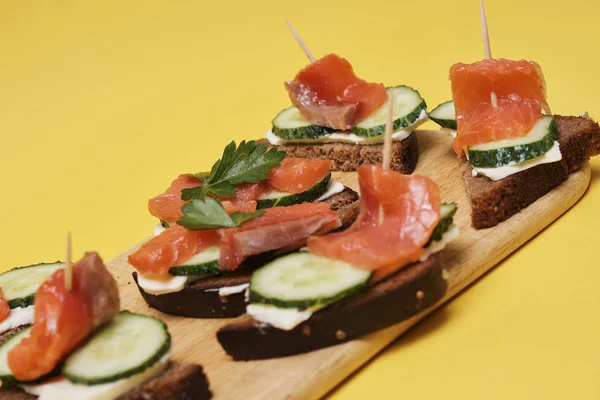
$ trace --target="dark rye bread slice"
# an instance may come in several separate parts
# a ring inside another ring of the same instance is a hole
[[[300,143],[296,144],[288,144],[276,146],[281,150],[286,151],[288,157],[293,157],[323,159],[330,159],[335,162],[331,170],[349,172],[354,171],[360,166],[366,164],[381,164],[383,160],[383,144],[365,145],[360,145],[344,143],[317,143],[313,144],[305,143]],[[411,174],[416,167],[418,159],[418,145],[417,136],[414,131],[406,139],[393,143],[392,147],[391,168],[404,174]]]
[[[138,285],[138,289],[146,302],[150,307],[167,314],[191,318],[231,318],[239,316],[245,313],[246,303],[244,290],[224,296],[219,295],[219,288],[237,286],[249,283],[250,276],[253,270],[263,265],[269,260],[282,253],[273,252],[255,257],[248,260],[235,272],[199,280],[188,284],[182,291],[159,295],[153,295],[146,292]],[[329,204],[331,209],[338,211],[338,216],[342,223],[341,229],[348,227],[357,217],[359,210],[358,194],[351,189],[346,187],[344,191],[324,201]],[[137,285],[137,273],[132,274]]]
[[[425,261],[413,264],[405,268],[358,294],[342,300],[312,315],[310,319],[289,331],[281,330],[256,321],[247,314],[222,327],[217,333],[217,339],[226,352],[235,360],[252,360],[281,357],[299,354],[349,341],[370,333],[398,323],[409,318],[430,307],[441,299],[447,291],[447,285],[439,256],[435,253]]]
[[[121,396],[116,400],[177,400],[182,399],[199,400],[210,399],[212,395],[209,388],[209,384],[201,366],[192,364],[184,364],[172,361],[161,375],[143,383],[137,387]],[[5,400],[34,400],[38,397],[28,394],[18,388],[0,388],[0,399]],[[0,344],[26,327],[24,326],[6,332],[0,335]]]
[[[575,171],[583,166],[591,157],[600,153],[600,126],[590,118],[554,115],[560,135],[559,141],[563,160],[553,163],[540,165],[510,176],[498,181],[493,181],[483,176],[472,176],[472,168],[464,156],[460,157],[460,162],[467,193],[470,200],[472,212],[472,224],[474,228],[479,229],[490,228],[509,218],[558,186],[568,178],[568,173]]]

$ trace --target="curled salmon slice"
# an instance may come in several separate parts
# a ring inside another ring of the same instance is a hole
[[[262,215],[243,224],[237,228],[222,229],[218,231],[220,239],[220,254],[219,267],[224,270],[235,270],[248,257],[273,250],[298,248],[304,245],[308,237],[312,235],[321,235],[337,228],[341,225],[336,212],[331,210],[327,203],[306,203],[283,207],[277,207],[269,209]]]
[[[357,267],[375,271],[375,279],[380,279],[419,259],[426,244],[440,219],[440,198],[438,186],[429,178],[422,176],[409,176],[374,165],[366,165],[358,168],[361,199],[359,216],[350,228],[343,232],[329,234],[325,236],[308,238],[308,249],[311,253],[332,259],[345,261]]]
[[[304,192],[323,180],[328,175],[333,164],[333,160],[308,159],[304,158],[287,158],[282,161],[280,166],[273,169],[268,179],[268,183],[271,187],[283,192],[294,193],[299,193]]]
[[[215,230],[189,230],[179,225],[173,225],[141,246],[138,250],[128,256],[128,261],[139,273],[148,274],[163,275],[168,273],[169,269],[188,260],[194,255],[207,248],[218,244],[218,237]]]
[[[15,377],[23,382],[37,379],[49,373],[76,347],[87,338],[93,330],[113,319],[120,309],[117,283],[108,271],[97,253],[86,253],[82,260],[73,265],[73,275],[72,286],[69,291],[64,284],[64,270],[58,270],[45,281],[37,290],[34,303],[34,320],[30,336],[25,338],[8,353],[8,364]]]
[[[450,75],[452,94],[456,111],[458,133],[453,144],[454,150],[459,154],[469,146],[488,142],[521,137],[528,133],[533,126],[541,117],[541,111],[548,108],[546,97],[546,83],[540,66],[534,62],[523,60],[517,61],[502,59],[487,59],[471,64],[457,63],[450,68]],[[498,107],[492,107],[490,93],[497,93]]]
[[[346,130],[370,115],[386,101],[388,97],[384,85],[379,83],[369,83],[356,76],[350,63],[345,59],[334,54],[329,54],[307,66],[298,73],[293,81],[285,83],[290,99],[304,117],[315,125],[327,126],[335,129]]]

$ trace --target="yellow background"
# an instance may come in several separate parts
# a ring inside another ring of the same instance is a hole
[[[456,61],[471,62],[483,57],[477,0],[380,1],[318,0],[294,1],[4,1],[0,1],[0,155],[2,243],[0,269],[63,257],[65,231],[72,229],[77,258],[86,250],[98,250],[107,260],[151,233],[155,221],[146,210],[147,199],[165,188],[178,173],[207,170],[228,141],[261,136],[276,113],[289,104],[283,85],[307,62],[282,20],[289,17],[317,57],[333,51],[349,59],[360,77],[388,84],[408,84],[418,89],[431,107],[450,98],[448,68]],[[600,217],[600,159],[593,162],[592,185],[583,199],[569,212],[446,307],[437,312],[352,377],[332,395],[333,400],[374,398],[600,399],[600,284],[598,224]],[[600,6],[597,1],[487,0],[493,56],[532,59],[541,63],[548,83],[550,104],[556,113],[573,114],[586,110],[600,118],[598,67]]]

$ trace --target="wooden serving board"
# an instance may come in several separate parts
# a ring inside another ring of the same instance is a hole
[[[418,131],[420,154],[416,173],[432,177],[440,185],[443,202],[457,202],[459,208],[455,220],[461,230],[461,235],[444,250],[443,257],[449,285],[447,295],[435,306],[404,322],[354,341],[302,355],[265,361],[234,362],[225,354],[216,339],[215,332],[230,320],[197,320],[168,316],[149,308],[143,300],[132,278],[132,269],[127,263],[127,256],[135,247],[112,260],[109,265],[118,280],[121,294],[122,308],[159,317],[166,322],[173,337],[174,357],[179,360],[204,365],[215,399],[313,399],[321,397],[400,335],[432,311],[447,301],[539,232],[575,204],[584,193],[590,181],[589,166],[572,174],[566,182],[517,215],[493,228],[477,231],[470,227],[470,206],[465,192],[457,159],[451,148],[451,138],[436,131]],[[348,186],[358,190],[356,173],[338,173],[335,177]]]

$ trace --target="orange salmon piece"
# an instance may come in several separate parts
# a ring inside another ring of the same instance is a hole
[[[452,94],[456,110],[457,126],[457,135],[452,146],[458,155],[469,146],[483,143],[521,137],[528,133],[533,126],[541,117],[541,111],[548,106],[546,98],[546,84],[540,67],[537,63],[523,60],[517,61],[502,59],[487,59],[471,64],[457,63],[450,68],[450,75]],[[490,95],[492,91],[496,93],[499,107],[492,107]]]
[[[431,236],[440,218],[440,198],[438,186],[429,178],[422,176],[409,176],[375,165],[366,165],[358,168],[361,197],[359,217],[348,230],[319,237],[309,237],[307,248],[311,253],[333,259],[347,262],[357,267],[375,271],[375,280],[380,279],[419,259],[422,253],[422,249]],[[380,217],[380,209],[383,210],[383,218]]]
[[[291,193],[301,193],[311,188],[322,180],[328,175],[333,164],[333,160],[308,159],[302,158],[287,158],[282,161],[280,166],[273,169],[268,179],[268,184],[279,191]]]

